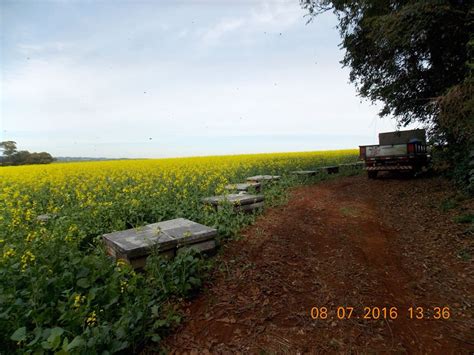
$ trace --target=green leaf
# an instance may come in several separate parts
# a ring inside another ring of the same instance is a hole
[[[60,345],[61,341],[61,337],[65,330],[59,327],[56,327],[51,329],[51,332],[48,338],[47,337],[47,342],[52,346],[50,347],[54,349],[56,348]]]
[[[67,336],[66,336],[63,341],[62,344],[61,348],[64,353],[67,353],[67,348],[69,344],[69,340]],[[58,355],[57,353],[56,355]]]
[[[76,336],[68,345],[67,347],[67,351],[70,351],[76,348],[77,348],[81,347],[85,345],[85,343],[84,339],[80,336]]]
[[[10,339],[14,341],[18,342],[22,341],[26,339],[26,327],[20,327],[11,335]]]
[[[76,275],[78,278],[82,278],[88,276],[90,272],[89,268],[83,267],[81,268],[80,268]]]
[[[189,279],[189,283],[194,286],[200,286],[201,284],[201,280],[197,278],[191,276]]]
[[[151,312],[154,317],[158,317],[159,315],[158,310],[159,312],[159,310],[158,306],[155,305],[151,307]]]
[[[42,343],[41,341],[41,345],[44,350],[51,350],[51,344],[48,342],[47,341],[43,341]]]
[[[76,285],[77,283],[77,286],[84,288],[89,288],[90,286],[90,285],[89,281],[85,278],[80,278],[79,280],[78,278]]]
[[[42,333],[42,329],[40,328],[35,328],[34,332],[35,336],[35,338],[26,345],[29,347],[30,347],[34,345],[38,342],[41,337]]]

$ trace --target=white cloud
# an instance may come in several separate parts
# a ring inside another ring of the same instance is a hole
[[[254,25],[258,24],[268,26],[277,27],[280,29],[284,29],[290,27],[303,17],[304,13],[296,1],[275,2],[265,1],[260,4],[260,6],[251,10],[251,18]]]
[[[233,32],[241,28],[246,22],[242,19],[225,19],[220,21],[216,24],[206,30],[203,30],[201,36],[202,41],[207,45],[213,45],[218,43],[224,36]]]
[[[32,54],[39,55],[48,54],[52,52],[60,52],[71,48],[73,44],[70,42],[53,41],[55,42],[46,42],[39,44],[35,44],[21,43],[17,45],[18,51],[24,55],[34,55]]]
[[[299,6],[297,2],[291,1],[263,1],[257,3],[257,6],[249,9],[245,15],[241,15],[237,17],[222,19],[210,27],[198,30],[198,34],[204,45],[218,45],[224,38],[238,33],[241,38],[243,43],[250,44],[254,43],[253,38],[256,32],[281,32],[286,30],[296,24],[303,18],[304,12]]]

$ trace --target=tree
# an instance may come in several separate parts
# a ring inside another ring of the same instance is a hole
[[[367,98],[373,102],[378,101],[384,104],[379,116],[393,115],[402,127],[414,122],[421,122],[428,126],[433,137],[463,151],[464,156],[469,155],[466,150],[474,144],[472,134],[474,125],[472,113],[472,64],[474,29],[474,13],[472,0],[421,0],[417,1],[395,0],[300,0],[301,6],[308,11],[310,21],[317,15],[326,11],[332,11],[337,15],[342,41],[341,45],[346,51],[341,63],[350,69],[350,80],[355,84],[360,95]],[[460,127],[468,131],[461,132]]]
[[[3,141],[5,142],[0,142],[0,146],[3,150],[3,155],[0,160],[0,165],[6,166],[11,165],[39,164],[47,164],[53,162],[54,158],[50,154],[45,152],[37,153],[31,153],[28,151],[17,151],[16,142],[10,141]]]
[[[14,165],[21,165],[28,164],[31,155],[32,154],[28,151],[21,150],[23,151],[19,151],[12,155],[10,159],[13,166]]]
[[[54,159],[49,153],[45,152],[41,152],[39,153],[31,153],[28,159],[28,164],[48,164],[54,161]]]
[[[3,151],[3,155],[6,157],[10,157],[17,152],[16,142],[12,141],[2,141],[4,142],[0,142],[0,147]]]

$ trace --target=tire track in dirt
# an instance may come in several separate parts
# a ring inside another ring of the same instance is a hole
[[[403,190],[421,182],[403,181],[368,181],[362,177],[351,177],[294,189],[286,206],[268,210],[251,226],[244,231],[242,240],[229,242],[217,260],[220,266],[204,292],[185,307],[186,321],[163,344],[173,353],[220,353],[224,352],[317,353],[340,351],[370,352],[389,351],[440,353],[457,353],[474,349],[468,334],[472,324],[472,315],[452,321],[434,320],[410,320],[407,316],[407,308],[412,305],[433,306],[433,300],[444,300],[443,306],[456,298],[456,294],[439,296],[419,291],[416,286],[421,278],[416,266],[426,262],[408,259],[404,254],[407,249],[405,234],[417,229],[405,224],[402,208],[399,212],[402,231],[397,231],[391,223],[386,223],[387,206],[380,196],[389,192]],[[398,319],[360,319],[366,306],[398,307]],[[310,311],[313,306],[326,307],[333,313],[325,320],[311,320]],[[337,319],[335,312],[338,306],[354,306],[354,316],[350,319]],[[473,283],[463,285],[457,280],[453,292],[467,292]],[[455,260],[448,259],[453,268],[464,268]]]

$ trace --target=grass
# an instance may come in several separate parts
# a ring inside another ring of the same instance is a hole
[[[453,218],[456,223],[474,223],[474,214],[462,214],[464,215],[459,215]]]

